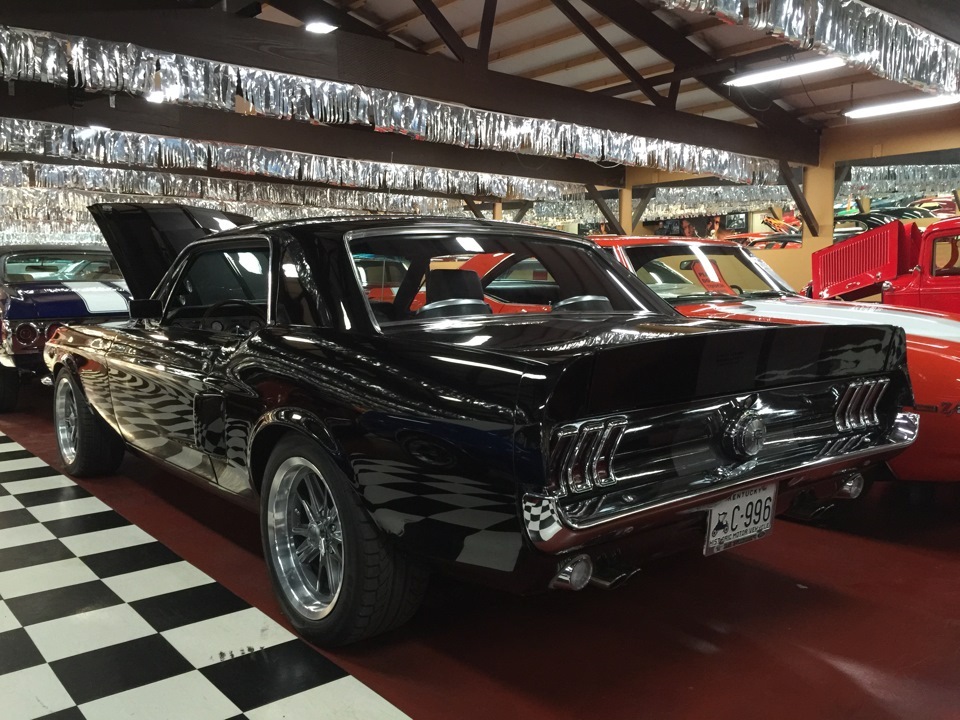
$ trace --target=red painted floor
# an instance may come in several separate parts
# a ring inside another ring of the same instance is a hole
[[[747,718],[960,719],[960,486],[921,491],[880,485],[862,503],[848,506],[823,528],[778,521],[770,538],[713,557],[685,556],[647,568],[622,589],[518,598],[438,578],[416,619],[398,632],[328,655],[416,720],[515,718],[742,719]],[[253,605],[280,619],[259,552],[257,521],[251,515],[131,455],[117,477],[80,482],[86,488]],[[34,386],[24,393],[20,412],[0,417],[0,429],[53,465],[59,466],[50,420],[51,392]]]

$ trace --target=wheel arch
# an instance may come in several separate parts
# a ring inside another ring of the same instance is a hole
[[[349,478],[349,465],[345,456],[321,419],[312,412],[298,408],[283,408],[270,411],[264,415],[255,423],[251,432],[247,455],[247,464],[251,485],[259,495],[262,488],[264,471],[273,450],[283,437],[290,435],[298,435],[317,444]]]

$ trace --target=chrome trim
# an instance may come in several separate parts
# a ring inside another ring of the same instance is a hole
[[[539,549],[546,552],[559,552],[582,545],[593,537],[598,537],[614,530],[608,526],[618,522],[630,521],[673,508],[680,512],[702,511],[705,506],[695,504],[712,496],[721,496],[757,485],[790,479],[812,471],[829,471],[831,465],[838,465],[834,474],[850,469],[850,465],[878,455],[890,455],[912,444],[918,434],[919,414],[902,412],[897,414],[893,427],[888,433],[883,444],[840,455],[821,455],[793,467],[739,479],[734,482],[715,485],[685,496],[658,501],[606,515],[598,519],[576,522],[568,516],[559,502],[561,496],[541,495],[529,493],[522,497],[522,508],[536,509],[536,525],[526,519],[532,514],[524,511],[525,530],[528,536]],[[540,532],[539,526],[550,525],[555,522],[557,526],[547,537]],[[831,474],[824,474],[818,479],[826,479]],[[864,436],[853,436],[858,441]],[[851,441],[844,437],[843,443]]]
[[[556,431],[551,458],[551,470],[555,475],[558,486],[556,496],[563,497],[570,493],[584,493],[596,487],[614,486],[619,480],[614,472],[614,459],[621,440],[627,428],[627,418],[623,416],[614,416],[606,419],[596,419],[563,425]],[[598,469],[601,459],[607,457],[608,468],[606,479],[600,481]],[[581,462],[583,466],[583,479],[579,482],[574,482],[573,469]]]
[[[858,380],[849,384],[840,396],[835,415],[836,427],[842,431],[865,428],[879,424],[879,418],[877,414],[878,404],[890,382],[889,377],[871,380]]]

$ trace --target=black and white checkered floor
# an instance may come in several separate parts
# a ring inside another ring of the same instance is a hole
[[[408,717],[257,609],[249,605],[6,436],[0,435],[0,719],[5,720],[162,720],[270,720],[293,717],[387,719]]]

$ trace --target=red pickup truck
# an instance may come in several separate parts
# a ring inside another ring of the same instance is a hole
[[[960,218],[952,218],[932,224],[922,231],[916,225],[893,222],[813,253],[813,297],[822,299],[839,298],[854,300],[881,293],[883,304],[960,313]]]

